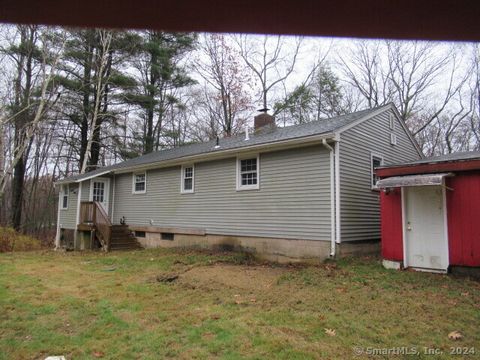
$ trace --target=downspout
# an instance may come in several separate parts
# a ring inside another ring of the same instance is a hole
[[[322,139],[322,143],[325,148],[329,150],[330,156],[330,189],[331,211],[331,237],[330,256],[331,258],[335,257],[336,249],[336,213],[335,200],[336,196],[335,175],[335,150],[332,146],[328,144],[326,139]]]
[[[115,200],[115,191],[116,179],[115,174],[113,174],[113,178],[112,193],[112,197],[111,204],[112,208],[111,215],[110,214],[112,224],[114,224],[114,218]]]

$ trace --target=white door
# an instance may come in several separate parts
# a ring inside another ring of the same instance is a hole
[[[102,178],[96,178],[91,180],[90,189],[90,201],[94,201],[100,203],[100,204],[108,215],[108,211],[109,191],[110,179]]]
[[[445,206],[444,188],[441,186],[416,186],[416,187],[404,187],[404,226],[405,266],[428,270],[446,271],[449,265],[448,256],[448,247]]]

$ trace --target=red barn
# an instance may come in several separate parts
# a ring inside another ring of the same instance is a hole
[[[466,152],[434,157],[398,165],[380,167],[375,171],[378,178],[377,186],[381,189],[381,222],[382,254],[384,266],[392,268],[413,268],[419,270],[437,272],[446,272],[450,270],[464,270],[469,267],[473,270],[480,270],[480,220],[480,152]]]

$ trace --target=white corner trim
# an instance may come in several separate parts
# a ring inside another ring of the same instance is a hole
[[[132,175],[132,194],[145,194],[147,191],[147,171],[145,170],[146,171],[141,171],[133,172]],[[143,191],[135,191],[136,177],[136,175],[144,175],[145,177],[145,187]]]
[[[55,249],[59,249],[60,247],[60,222],[61,206],[62,198],[60,190],[59,192],[59,197],[57,213],[57,227],[55,243]]]
[[[407,244],[406,237],[406,221],[407,223],[406,216],[406,193],[405,195],[406,188],[402,187],[401,188],[401,202],[402,212],[401,210],[402,216],[402,235],[403,257],[403,265],[405,269],[409,266],[407,257],[407,253],[406,244]]]
[[[180,186],[180,193],[183,194],[191,194],[195,192],[195,164],[193,163],[191,164],[183,164],[181,167]],[[185,190],[184,186],[185,174],[185,168],[189,168],[191,167],[192,169],[192,189]]]
[[[112,224],[114,224],[114,220],[115,202],[115,197],[116,183],[116,179],[115,174],[113,174],[113,178],[112,193],[112,198],[111,200],[112,204],[111,208],[112,208],[111,216],[110,216]]]
[[[259,190],[260,188],[260,183],[261,179],[260,172],[260,155],[258,152],[257,154],[253,154],[242,156],[237,156],[236,161],[236,190],[238,191]],[[257,162],[257,184],[253,185],[241,185],[241,160],[252,159],[250,158],[255,158],[256,156]]]
[[[78,189],[77,206],[76,222],[77,228],[80,223],[80,216],[81,202],[82,186],[82,182],[81,182],[79,183],[78,184]]]

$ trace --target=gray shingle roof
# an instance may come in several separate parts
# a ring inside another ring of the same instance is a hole
[[[364,110],[341,116],[315,121],[308,123],[280,128],[267,132],[261,132],[257,134],[251,134],[249,140],[245,140],[245,134],[220,139],[219,143],[220,147],[215,150],[216,140],[188,145],[175,148],[158,151],[141,156],[119,163],[110,166],[102,167],[88,173],[71,176],[58,182],[72,182],[80,180],[84,178],[91,178],[98,174],[102,174],[106,172],[162,162],[168,160],[180,159],[188,156],[219,152],[224,150],[239,149],[254,145],[260,145],[301,138],[314,135],[328,134],[333,132],[382,108],[381,106],[376,108]],[[391,105],[387,105],[383,108],[386,108]]]

